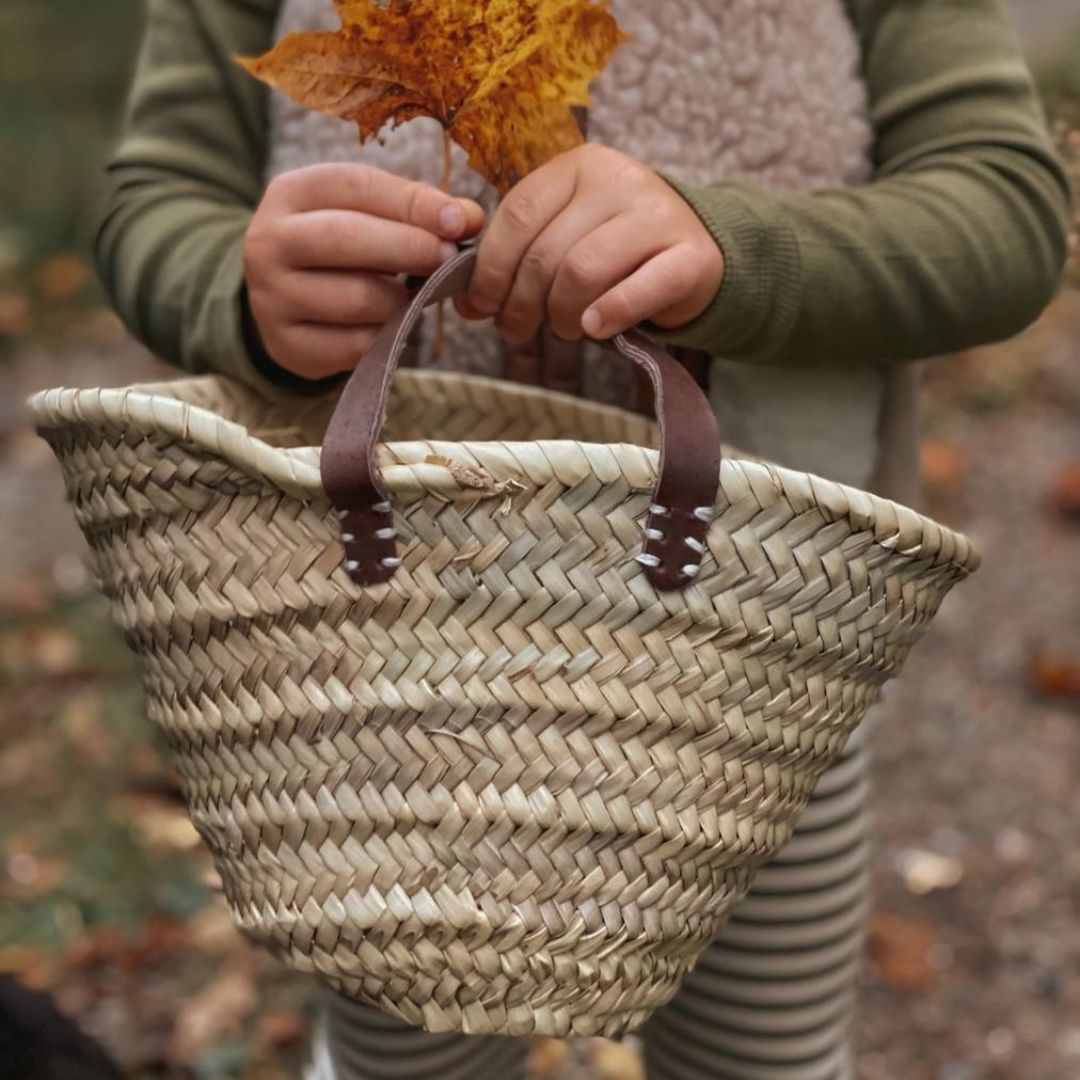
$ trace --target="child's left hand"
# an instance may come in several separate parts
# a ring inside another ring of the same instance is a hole
[[[725,264],[720,248],[690,205],[656,173],[629,156],[601,145],[586,145],[556,157],[521,180],[503,200],[479,246],[477,265],[469,292],[456,303],[465,318],[495,317],[498,330],[511,345],[529,341],[546,317],[556,333],[565,339],[608,338],[647,319],[665,328],[679,327],[703,312],[722,285]]]

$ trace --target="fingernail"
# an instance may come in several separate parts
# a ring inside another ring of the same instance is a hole
[[[458,252],[457,246],[449,242],[444,241],[440,245],[440,258],[444,262],[455,256]]]
[[[465,228],[465,218],[462,210],[457,204],[448,204],[442,208],[438,215],[440,230],[445,234],[452,236],[458,236]]]
[[[603,328],[603,322],[602,317],[598,311],[594,308],[590,308],[583,314],[581,322],[582,328],[586,334],[591,337],[595,337],[599,336]]]

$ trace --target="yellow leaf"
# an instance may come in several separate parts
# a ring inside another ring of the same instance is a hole
[[[625,1043],[620,1043],[597,1039],[590,1043],[589,1062],[596,1075],[602,1080],[645,1080],[645,1070],[640,1056],[633,1047]]]
[[[72,300],[83,291],[93,278],[93,273],[86,259],[79,255],[68,254],[51,257],[41,268],[39,280],[42,294],[48,301],[61,302]]]
[[[289,34],[262,58],[240,60],[249,72],[310,108],[356,123],[362,142],[375,136],[387,124],[396,125],[420,116],[431,116],[468,152],[470,165],[503,193],[522,176],[559,153],[580,144],[582,136],[571,107],[589,105],[589,85],[626,37],[602,0],[390,0],[384,8],[369,0],[334,0],[342,25],[340,30]]]
[[[557,1076],[566,1062],[570,1054],[570,1046],[565,1040],[553,1038],[536,1038],[530,1048],[528,1073],[535,1080],[548,1080]]]

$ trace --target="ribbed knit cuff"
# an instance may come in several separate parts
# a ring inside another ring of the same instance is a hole
[[[649,325],[645,329],[658,340],[732,359],[763,359],[786,343],[798,313],[802,286],[800,253],[797,238],[786,217],[783,197],[748,181],[734,180],[693,187],[664,175],[665,179],[694,209],[723,252],[725,264],[723,285],[705,311],[691,322],[672,330]]]

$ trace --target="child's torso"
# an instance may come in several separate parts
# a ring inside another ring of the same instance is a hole
[[[588,138],[610,145],[686,182],[699,184],[727,177],[746,177],[776,189],[795,190],[854,185],[869,178],[872,141],[858,42],[841,0],[612,0],[612,11],[631,36],[593,86]],[[727,437],[734,443],[784,462],[864,485],[877,457],[877,432],[885,385],[885,374],[877,368],[811,373],[718,361],[713,375],[714,397]],[[353,125],[303,110],[277,93],[273,97],[270,175],[320,161],[364,160],[409,177],[439,183],[442,169],[442,134],[435,121],[416,120],[360,148]],[[501,372],[502,347],[490,326],[462,323],[450,315],[444,351],[437,363],[489,374]],[[330,0],[283,0],[277,35],[304,29],[337,28]],[[585,365],[585,391],[591,396],[626,404],[626,371],[593,352]],[[492,205],[495,198],[456,146],[451,190]]]

